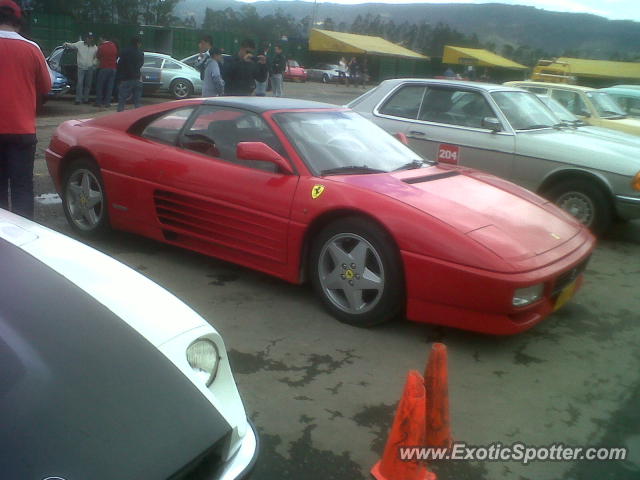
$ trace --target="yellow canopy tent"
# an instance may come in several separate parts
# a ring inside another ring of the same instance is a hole
[[[445,64],[450,64],[471,65],[475,67],[494,67],[518,70],[526,70],[527,67],[500,56],[492,52],[482,49],[478,49],[448,46],[444,46],[444,52],[442,62]]]
[[[569,64],[570,75],[584,77],[611,78],[640,80],[640,62],[620,62],[582,59],[566,57],[561,57],[556,60],[559,62],[565,62]]]
[[[365,54],[372,55],[389,56],[414,59],[428,60],[428,57],[388,41],[380,37],[369,36],[323,30],[317,29],[313,29],[310,34],[309,41],[309,51],[355,54]]]

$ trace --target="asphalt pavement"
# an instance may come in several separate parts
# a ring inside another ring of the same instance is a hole
[[[640,479],[640,221],[620,223],[599,243],[586,272],[584,287],[571,302],[530,331],[511,337],[495,337],[403,321],[371,329],[359,329],[339,323],[324,311],[308,285],[296,286],[228,263],[124,233],[116,233],[92,245],[146,275],[185,301],[215,326],[223,336],[247,411],[260,431],[262,450],[253,478],[257,480],[358,480],[368,478],[368,470],[379,459],[408,370],[423,370],[431,342],[444,342],[449,348],[449,385],[454,439],[475,445],[523,443],[531,447],[560,443],[577,446],[625,446],[630,449],[625,462],[535,462],[526,466],[516,462],[441,462],[433,466],[440,480],[572,480],[601,479],[617,480]],[[37,221],[70,235],[61,207],[47,172],[43,152],[56,125],[66,120],[110,113],[90,106],[75,106],[69,97],[48,102],[38,120],[39,143],[36,164]],[[343,105],[363,91],[335,85],[285,83],[285,95]],[[147,103],[169,100],[155,97],[143,101]]]

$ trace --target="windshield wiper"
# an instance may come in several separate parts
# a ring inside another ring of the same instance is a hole
[[[618,112],[606,110],[601,113],[606,114],[612,115],[610,117],[606,117],[606,118],[615,119],[623,119],[627,117],[627,115],[626,114],[622,114]]]
[[[543,124],[534,124],[536,125],[531,125],[527,127],[519,129],[522,130],[529,130],[547,128],[556,128],[558,127],[556,126],[560,124],[553,125]]]
[[[433,165],[436,163],[432,161],[427,161],[419,159],[415,159],[397,168],[392,171],[398,171],[402,170],[415,169],[423,167],[425,165]]]
[[[365,165],[359,166],[353,165],[345,166],[339,167],[323,170],[320,173],[321,176],[335,174],[348,174],[371,173],[387,173],[386,170],[377,169],[369,167]]]

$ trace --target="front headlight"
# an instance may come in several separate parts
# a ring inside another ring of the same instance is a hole
[[[217,346],[212,341],[202,338],[193,342],[186,350],[187,360],[189,364],[197,376],[204,382],[207,387],[211,385],[217,373],[220,358]]]
[[[542,295],[544,287],[544,283],[522,288],[515,290],[514,295],[512,301],[512,305],[516,307],[522,307],[530,304],[540,299]]]

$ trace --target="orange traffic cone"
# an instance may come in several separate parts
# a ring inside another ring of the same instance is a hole
[[[436,480],[435,475],[427,470],[426,466],[419,461],[405,461],[400,458],[400,447],[416,447],[424,445],[425,439],[425,395],[424,380],[418,371],[412,370],[408,374],[402,397],[398,405],[392,428],[385,447],[382,458],[371,470],[371,474],[378,480]]]
[[[425,379],[426,401],[426,426],[425,445],[428,447],[440,447],[451,448],[452,439],[450,425],[448,389],[447,348],[443,343],[434,343],[429,357],[424,378]]]

